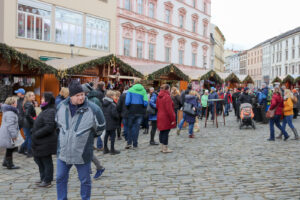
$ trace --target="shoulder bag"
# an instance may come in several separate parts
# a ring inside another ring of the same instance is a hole
[[[183,112],[190,115],[196,115],[196,113],[193,108],[193,105],[185,102],[183,106]]]
[[[271,110],[269,107],[269,109],[266,113],[266,118],[268,118],[269,119],[274,117],[275,115],[276,110],[280,104],[280,102],[275,108]]]

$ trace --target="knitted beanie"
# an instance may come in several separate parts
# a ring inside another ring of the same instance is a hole
[[[79,81],[75,80],[73,80],[69,85],[69,96],[71,97],[79,93],[80,93],[84,92],[82,87]]]

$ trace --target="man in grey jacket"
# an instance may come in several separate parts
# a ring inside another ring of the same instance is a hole
[[[80,191],[82,200],[89,200],[91,195],[91,186],[90,169],[93,156],[93,142],[95,137],[105,129],[105,118],[100,108],[86,98],[82,87],[78,81],[72,81],[69,86],[70,97],[65,100],[57,106],[56,120],[59,131],[57,155],[57,174],[56,178],[57,188],[57,200],[63,200],[67,199],[67,189],[69,173],[70,169],[74,164],[77,169],[79,179],[81,183],[81,189]]]

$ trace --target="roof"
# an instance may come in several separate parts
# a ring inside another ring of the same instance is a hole
[[[89,61],[94,60],[101,57],[72,57],[74,58],[58,59],[57,59],[46,61],[46,65],[47,64],[53,67],[58,70],[65,70],[75,66]]]
[[[294,34],[300,32],[300,27],[298,27],[294,29],[286,32],[282,34],[279,35],[272,40],[272,43],[280,40],[286,37]]]

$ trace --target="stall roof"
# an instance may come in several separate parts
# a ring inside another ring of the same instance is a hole
[[[23,66],[27,66],[29,70],[37,70],[37,73],[40,74],[56,74],[57,72],[57,70],[51,66],[40,61],[31,57],[26,54],[22,53],[11,47],[3,43],[0,43],[0,57],[1,57],[9,63],[10,63],[13,61],[17,63],[18,65]]]
[[[96,56],[94,57],[77,57],[61,59],[57,59],[46,61],[46,65],[47,64],[53,67],[58,70],[66,70],[71,68],[77,65],[88,62],[89,61],[94,60],[99,58],[101,58]]]
[[[212,77],[216,80],[214,81],[220,82],[218,83],[223,83],[224,81],[218,73],[213,70],[211,70],[209,71],[200,77],[200,80],[207,80]],[[221,74],[223,76],[226,74]]]
[[[149,74],[148,79],[151,80],[159,79],[161,75],[167,74],[169,73],[173,73],[182,80],[187,81],[189,81],[189,76],[188,76],[181,71],[176,65],[172,64],[168,65],[153,72],[154,73]]]

